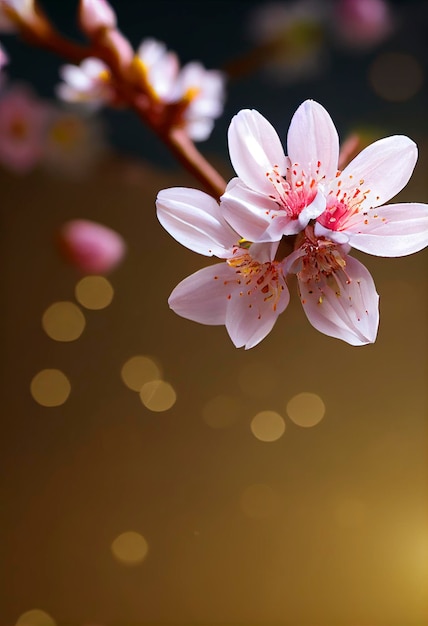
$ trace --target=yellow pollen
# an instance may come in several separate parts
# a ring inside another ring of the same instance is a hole
[[[197,97],[200,93],[200,88],[196,87],[189,87],[185,93],[183,97],[183,100],[189,102],[189,103]]]

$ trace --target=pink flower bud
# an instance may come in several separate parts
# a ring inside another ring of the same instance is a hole
[[[0,69],[1,69],[6,65],[9,63],[9,58],[7,54],[0,44]]]
[[[356,48],[368,48],[379,43],[392,33],[394,26],[394,18],[392,14],[392,9],[386,0],[340,0],[337,5],[335,18],[334,22],[340,38],[347,44]]]
[[[58,234],[59,249],[64,258],[81,272],[85,274],[105,274],[115,269],[122,260],[126,252],[126,245],[122,237],[115,231],[99,223],[82,219],[76,219],[63,224]]]
[[[96,36],[102,29],[112,29],[116,27],[117,22],[115,12],[106,0],[81,0],[79,7],[79,23],[82,30],[90,37]]]
[[[130,43],[121,32],[115,29],[109,29],[103,32],[102,36],[98,39],[97,43],[113,55],[116,63],[122,67],[128,67],[134,58],[134,51]]]

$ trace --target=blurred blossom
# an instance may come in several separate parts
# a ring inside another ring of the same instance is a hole
[[[166,100],[169,96],[173,88],[180,66],[178,58],[175,52],[167,50],[166,45],[152,38],[148,38],[141,43],[137,50],[135,67],[139,72],[144,88],[155,98],[162,100]]]
[[[126,245],[122,236],[110,228],[96,222],[82,219],[77,219],[65,223],[60,229],[58,235],[58,241],[60,252],[66,260],[84,274],[105,274],[115,269],[121,262],[126,252]]]
[[[80,0],[79,11],[79,24],[82,30],[90,37],[96,36],[102,29],[111,29],[116,27],[116,15],[109,3],[105,0]]]
[[[80,115],[74,112],[52,108],[49,118],[46,135],[43,163],[52,173],[58,173],[78,177],[87,175],[105,152],[107,148],[103,127],[98,119]]]
[[[58,97],[63,101],[82,104],[86,108],[90,110],[96,110],[105,104],[113,101],[115,94],[110,82],[110,70],[104,62],[96,58],[91,57],[84,60],[79,66],[68,64],[61,67],[60,71],[60,75],[64,82],[57,85],[56,92]]]
[[[114,55],[116,64],[123,70],[130,65],[134,57],[134,51],[132,46],[128,39],[117,29],[113,28],[109,28],[105,29],[102,29],[97,39],[97,44],[107,49],[109,53]]]
[[[44,142],[49,111],[49,107],[34,95],[31,89],[23,85],[10,87],[1,94],[0,99],[0,162],[6,167],[19,173],[26,173],[39,163],[44,151]]]
[[[222,114],[224,105],[225,93],[225,77],[223,73],[217,70],[206,70],[200,62],[191,62],[181,68],[177,55],[166,48],[165,44],[149,37],[140,44],[134,64],[134,69],[144,90],[151,95],[152,99],[171,105],[176,105],[170,125],[184,126],[192,140],[201,141],[207,139],[213,128],[214,120]]]
[[[28,24],[34,23],[38,20],[34,0],[0,0],[0,32],[11,33],[15,32],[19,27],[19,22],[30,23]]]
[[[224,76],[217,70],[206,70],[199,62],[192,62],[185,65],[178,76],[172,95],[173,100],[187,102],[184,114],[184,124],[189,135],[194,141],[202,141],[208,138],[213,128],[215,119],[221,116],[224,104]]]
[[[316,0],[297,0],[293,2],[275,2],[261,3],[250,12],[247,21],[247,30],[250,40],[256,47],[254,53],[243,59],[231,68],[232,72],[239,71],[245,72],[257,66],[262,68],[269,77],[277,82],[286,82],[309,77],[319,74],[323,69],[326,63],[324,40],[326,13],[326,4]]]
[[[385,0],[337,0],[334,6],[331,23],[336,36],[341,43],[352,48],[365,50],[372,47],[384,41],[393,31],[395,27],[395,19],[390,4]]]
[[[9,64],[9,58],[3,47],[2,47],[0,43],[0,93],[7,81],[7,75],[5,71],[4,70],[5,66]]]
[[[9,63],[9,58],[3,47],[2,47],[0,43],[0,70],[4,68],[3,67]]]

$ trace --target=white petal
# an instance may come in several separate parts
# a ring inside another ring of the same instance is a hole
[[[364,221],[347,231],[350,245],[359,250],[373,255],[387,257],[399,257],[417,252],[428,246],[428,205],[419,203],[402,203],[388,205],[369,211]]]
[[[159,191],[156,202],[158,220],[162,225],[179,243],[196,252],[208,256],[214,255],[223,258],[229,256],[228,252],[239,240],[237,233],[230,227],[222,216],[219,206],[214,198],[200,190],[184,188],[172,188]]]
[[[83,72],[92,79],[98,79],[100,74],[106,71],[109,71],[107,66],[104,62],[97,58],[93,57],[90,57],[83,60],[80,66],[82,71]]]
[[[137,50],[137,55],[146,66],[150,67],[165,55],[167,51],[166,45],[164,43],[152,38],[147,38],[141,42]]]
[[[326,199],[324,194],[319,190],[311,204],[303,208],[299,215],[297,219],[299,229],[295,234],[302,231],[308,224],[310,220],[315,219],[321,215],[325,211],[326,205]]]
[[[265,300],[265,297],[261,290],[253,289],[250,296],[237,290],[231,293],[226,315],[226,328],[235,346],[250,349],[262,341],[272,329],[279,315],[284,311],[288,304],[290,298],[288,289],[283,279],[281,282],[283,289],[275,306],[273,304],[271,300]]]
[[[273,261],[279,246],[280,242],[276,241],[277,242],[262,242],[252,243],[249,248],[249,253],[252,258],[261,264]]]
[[[240,111],[232,120],[228,131],[229,151],[232,164],[237,175],[251,188],[262,193],[271,193],[272,187],[266,176],[267,172],[271,173],[275,165],[278,169],[280,174],[285,175],[287,162],[281,142],[274,128],[258,111],[245,109]]]
[[[302,167],[306,175],[319,180],[324,176],[328,179],[334,178],[337,172],[339,152],[339,141],[337,132],[333,122],[326,109],[316,102],[311,100],[307,100],[298,107],[291,121],[287,138],[287,151],[292,164],[297,163]]]
[[[209,325],[220,325],[225,323],[227,307],[229,303],[228,296],[230,292],[228,281],[236,282],[234,270],[225,263],[218,263],[214,265],[204,268],[189,276],[179,283],[171,293],[168,302],[172,310],[179,315],[190,320]]]
[[[207,139],[211,133],[214,126],[214,122],[210,119],[203,119],[193,120],[191,119],[187,121],[186,127],[188,134],[191,139],[196,142],[203,141]]]
[[[314,233],[316,237],[323,237],[335,242],[339,244],[347,244],[349,241],[349,237],[348,233],[346,233],[339,231],[335,231],[327,228],[318,222],[316,222],[314,228]]]
[[[247,186],[238,178],[233,178],[228,184],[225,192],[221,198],[221,206],[225,217],[230,224],[241,236],[249,241],[260,241],[264,234],[272,219],[269,213],[272,215],[280,214],[277,204],[265,195],[254,191]],[[279,234],[278,240],[282,237]]]
[[[403,189],[410,178],[417,160],[417,146],[409,137],[396,135],[379,140],[368,146],[352,160],[335,182],[341,184],[341,192],[347,192],[349,198],[358,190],[366,197],[361,204],[362,208],[377,207],[385,203]]]
[[[59,72],[62,79],[70,86],[74,89],[80,91],[88,90],[92,87],[93,83],[89,76],[82,71],[80,67],[70,64],[66,64],[60,68]]]
[[[379,322],[378,295],[372,278],[368,270],[358,261],[352,257],[347,256],[345,270],[337,271],[328,278],[322,277],[318,283],[314,280],[306,282],[299,280],[299,288],[302,304],[308,320],[316,329],[325,334],[343,340],[352,345],[364,345],[375,341]]]

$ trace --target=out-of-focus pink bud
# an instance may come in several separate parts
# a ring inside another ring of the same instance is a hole
[[[345,43],[356,48],[368,48],[379,43],[392,33],[395,24],[395,20],[390,6],[386,0],[338,0],[335,10],[335,19],[333,20],[338,37]]]
[[[114,60],[120,67],[125,68],[130,65],[134,57],[134,51],[130,43],[118,29],[106,29],[97,41],[98,45],[103,46],[108,52],[114,56]]]
[[[0,0],[0,33],[15,33],[23,30],[24,32],[28,29],[33,32],[37,32],[46,34],[46,30],[50,28],[49,22],[46,18],[43,12],[34,0]]]
[[[111,29],[116,28],[117,22],[116,15],[113,9],[106,0],[80,0],[79,11],[78,15],[80,28],[90,37],[94,37],[101,31],[104,29]]]
[[[110,228],[96,222],[82,219],[77,219],[65,223],[58,232],[58,238],[59,250],[66,260],[84,274],[106,274],[116,268],[122,260],[126,252],[126,245],[122,236]]]
[[[0,46],[0,70],[6,65],[9,63],[9,58],[7,54],[1,45]]]

